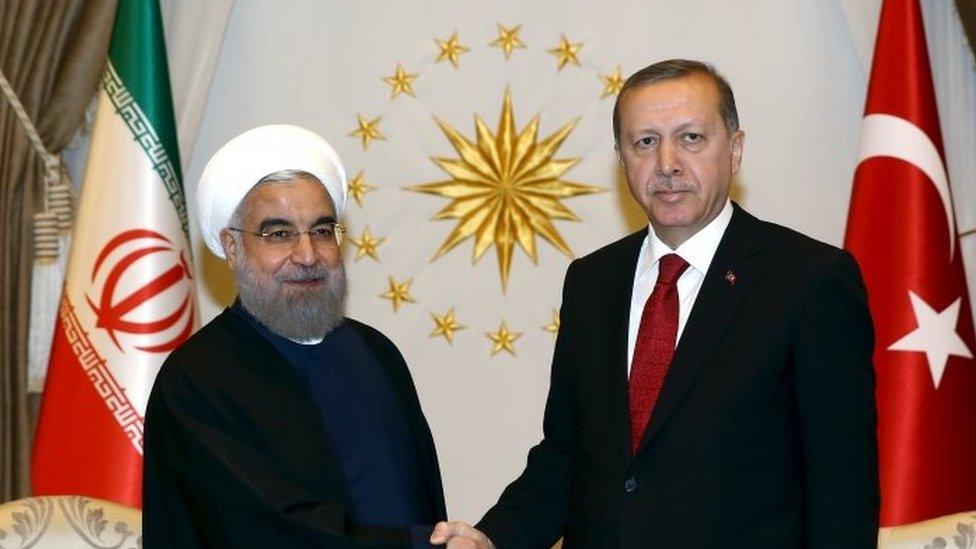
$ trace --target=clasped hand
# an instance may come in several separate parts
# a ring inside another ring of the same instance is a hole
[[[446,545],[448,549],[495,549],[495,547],[485,534],[468,524],[462,521],[452,521],[450,522],[441,522],[436,525],[430,538],[430,542],[435,545]]]

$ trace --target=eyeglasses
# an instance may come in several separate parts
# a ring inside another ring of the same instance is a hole
[[[338,222],[319,225],[309,230],[301,231],[279,230],[260,232],[249,231],[242,228],[226,227],[231,231],[258,236],[266,246],[277,249],[290,249],[298,244],[302,235],[307,234],[312,244],[316,246],[331,247],[338,247],[342,242],[342,235],[346,233],[346,228]]]

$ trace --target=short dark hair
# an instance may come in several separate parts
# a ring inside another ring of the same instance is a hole
[[[697,74],[710,78],[715,85],[719,93],[719,112],[724,121],[729,136],[740,128],[734,95],[731,87],[724,77],[717,72],[712,65],[699,61],[683,59],[670,59],[652,64],[636,72],[626,80],[617,96],[613,111],[613,127],[614,141],[618,142],[620,128],[619,115],[620,105],[627,92],[635,88],[662,81],[681,78]]]

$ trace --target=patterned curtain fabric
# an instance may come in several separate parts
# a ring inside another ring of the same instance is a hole
[[[94,92],[106,56],[117,0],[66,0],[55,2],[39,2],[35,0],[1,0],[0,5],[0,67],[49,152],[57,154],[65,147],[82,122],[85,110]],[[23,127],[9,101],[0,94],[0,502],[29,494],[30,424],[26,393],[31,266],[32,262],[32,217],[42,203],[44,165],[34,150]]]
[[[975,56],[976,54],[976,3],[971,0],[956,0],[956,4],[962,24],[966,32],[970,46],[973,50]]]

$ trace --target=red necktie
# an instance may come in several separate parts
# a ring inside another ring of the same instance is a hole
[[[640,443],[657,400],[675,350],[677,336],[679,304],[676,282],[689,264],[676,254],[667,254],[660,259],[658,277],[653,290],[644,307],[636,340],[629,382],[629,398],[631,449],[634,454]]]

